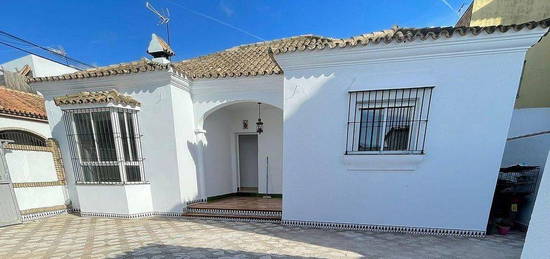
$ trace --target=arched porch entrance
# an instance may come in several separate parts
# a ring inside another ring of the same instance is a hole
[[[281,220],[282,214],[282,158],[283,110],[272,105],[262,103],[260,107],[263,130],[262,134],[256,133],[256,123],[258,119],[258,101],[240,101],[221,104],[205,112],[198,124],[200,128],[196,131],[202,152],[200,174],[200,183],[201,195],[208,202],[189,204],[185,216],[196,217],[250,218],[261,220]]]
[[[281,109],[271,105],[261,103],[260,108],[260,116],[264,124],[262,134],[256,133],[256,123],[258,119],[258,103],[253,101],[245,101],[225,105],[205,115],[203,126],[205,133],[204,158],[204,185],[206,197],[216,197],[223,195],[238,193],[267,194],[282,194],[282,147],[283,113]]]

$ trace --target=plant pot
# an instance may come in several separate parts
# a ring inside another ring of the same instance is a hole
[[[510,232],[511,226],[503,226],[499,225],[498,227],[497,225],[497,230],[500,235],[506,235]]]

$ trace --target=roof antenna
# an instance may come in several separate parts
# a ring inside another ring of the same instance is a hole
[[[158,25],[166,24],[167,41],[170,46],[170,41],[169,22],[170,20],[169,15],[170,17],[169,11],[166,7],[165,12],[165,14],[161,13],[154,8],[149,2],[146,2],[144,6],[154,14],[158,16],[160,20]]]

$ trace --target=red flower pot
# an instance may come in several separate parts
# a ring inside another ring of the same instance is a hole
[[[497,230],[500,235],[506,235],[510,232],[511,226],[497,226]]]

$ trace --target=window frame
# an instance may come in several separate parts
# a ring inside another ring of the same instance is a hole
[[[75,176],[77,184],[134,184],[147,183],[145,176],[143,165],[143,159],[141,145],[141,136],[139,128],[139,122],[136,109],[113,107],[95,107],[93,108],[67,109],[63,110],[65,117],[68,140],[71,146],[71,154],[73,158],[73,168],[77,171]],[[99,113],[101,112],[109,112],[109,123],[111,127],[111,134],[113,141],[116,160],[103,160],[98,142],[98,135],[93,113]],[[74,114],[89,114],[90,127],[92,131],[96,161],[87,161],[82,158],[81,144]],[[86,179],[85,167],[114,167],[118,167],[118,172],[120,181],[103,181],[97,176],[93,176],[91,181]],[[130,150],[129,118],[131,119],[135,147],[137,158],[127,161],[124,153],[124,144]],[[128,181],[128,166],[139,167],[139,181]],[[125,129],[127,138],[123,140],[119,118],[120,113],[124,114]]]
[[[359,90],[348,91],[348,109],[346,133],[346,146],[345,155],[405,155],[424,154],[425,150],[425,140],[427,135],[428,121],[434,86],[424,86],[422,87],[398,88]],[[396,123],[408,123],[407,146],[405,150],[385,150],[386,142],[385,137],[388,132],[388,113],[389,109],[399,109],[401,108],[410,108],[411,112],[407,113],[408,118]],[[380,122],[380,129],[378,133],[371,132],[372,135],[379,135],[377,143],[379,145],[378,150],[361,150],[362,125],[365,123],[367,125],[376,123],[374,116],[372,122],[362,120],[364,110],[376,110],[381,109],[383,118]]]
[[[410,149],[412,137],[412,132],[413,124],[411,120],[406,120],[400,123],[408,124],[408,131],[406,141],[407,148],[404,150],[385,150],[386,142],[385,138],[388,130],[387,126],[388,124],[388,113],[389,109],[410,108],[414,114],[415,104],[411,106],[387,106],[366,108],[362,107],[358,108],[360,112],[361,116],[359,121],[358,146],[358,152],[365,153],[402,153],[405,151]],[[382,110],[382,118],[380,122],[380,129],[377,134],[379,149],[377,150],[361,150],[361,137],[364,123],[368,125],[369,122],[363,122],[363,115],[362,110]]]

